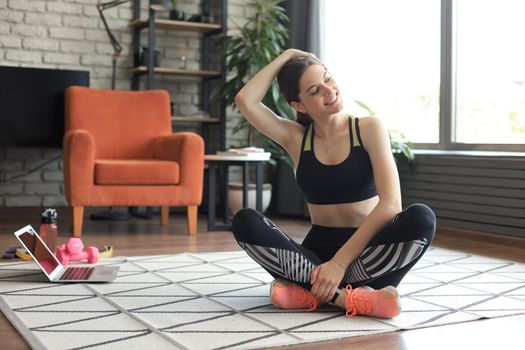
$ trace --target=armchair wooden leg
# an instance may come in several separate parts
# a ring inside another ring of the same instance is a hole
[[[167,225],[169,220],[169,206],[161,206],[161,224],[163,225]]]
[[[84,211],[84,207],[72,207],[73,227],[73,233],[74,237],[78,237],[80,238],[82,233],[83,217]]]
[[[197,216],[198,212],[197,211],[198,207],[196,206],[188,206],[187,209],[188,230],[188,235],[195,235],[197,231]]]

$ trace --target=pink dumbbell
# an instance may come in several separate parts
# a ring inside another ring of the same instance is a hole
[[[83,251],[84,246],[82,240],[79,238],[70,238],[67,243],[60,246],[57,251],[56,255],[58,259],[64,266],[68,265],[69,261],[78,261],[87,259],[88,263],[93,264],[97,264],[99,257],[99,251],[97,247],[91,246],[86,249],[86,251]]]

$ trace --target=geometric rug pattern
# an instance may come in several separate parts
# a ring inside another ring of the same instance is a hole
[[[525,265],[507,261],[477,256],[461,252],[431,247],[398,287],[402,300],[403,311],[398,317],[388,320],[358,316],[347,320],[343,311],[331,306],[324,306],[315,312],[278,310],[270,302],[268,296],[271,277],[242,251],[230,252],[129,257],[119,257],[103,260],[100,264],[121,265],[118,277],[114,282],[103,284],[65,284],[49,283],[34,263],[18,262],[0,264],[0,308],[33,349],[252,349],[366,335],[525,313]]]

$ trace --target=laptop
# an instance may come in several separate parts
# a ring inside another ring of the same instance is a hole
[[[27,251],[49,279],[50,281],[55,282],[110,282],[116,278],[120,266],[74,266],[64,267],[51,251],[42,239],[29,224],[14,233],[17,238],[22,244]]]

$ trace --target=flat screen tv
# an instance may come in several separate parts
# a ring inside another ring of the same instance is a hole
[[[12,67],[0,66],[0,146],[61,148],[64,131],[64,96],[66,88],[73,85],[89,86],[89,71]]]

